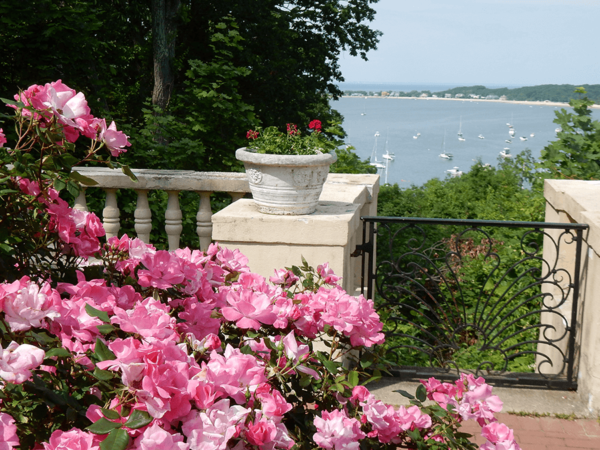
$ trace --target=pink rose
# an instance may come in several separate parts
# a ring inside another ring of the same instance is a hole
[[[331,412],[323,411],[322,417],[315,417],[314,422],[317,432],[313,435],[313,439],[318,446],[322,448],[339,450],[343,449],[354,450],[359,450],[359,440],[366,436],[360,429],[361,425],[358,420],[348,418],[345,411],[335,410]]]
[[[20,445],[19,440],[16,434],[17,429],[14,418],[8,414],[0,412],[0,450],[11,450],[15,447]]]
[[[4,144],[7,143],[7,140],[2,128],[0,128],[0,148],[3,147]]]
[[[152,425],[144,430],[143,434],[136,438],[134,450],[188,450],[190,445],[183,442],[183,436],[177,433],[173,434],[166,431],[155,422]]]
[[[23,278],[10,284],[4,284],[0,285],[0,305],[5,314],[5,319],[9,324],[12,331],[23,331],[28,330],[33,327],[40,328],[46,326],[45,319],[54,319],[60,316],[56,309],[55,305],[59,305],[61,301],[59,293],[51,288],[49,283],[44,283],[41,288],[35,283],[30,281],[29,277],[25,276]]]
[[[52,433],[48,443],[42,443],[44,450],[99,450],[99,446],[100,440],[98,436],[94,434],[85,432],[73,427],[70,431],[66,432],[59,430]]]
[[[98,140],[102,141],[110,152],[112,156],[117,157],[122,153],[127,151],[125,147],[131,146],[127,136],[121,131],[117,131],[116,125],[114,121],[107,128],[105,119],[98,120],[94,125],[98,131]]]
[[[504,424],[498,422],[494,422],[487,425],[483,426],[481,432],[482,436],[491,442],[495,444],[502,441],[513,440],[514,438],[513,434],[513,430],[509,428]]]
[[[0,376],[4,381],[16,384],[20,384],[31,378],[31,370],[40,366],[44,359],[45,355],[44,350],[38,348],[28,344],[24,344],[20,345],[13,341],[4,349],[0,349]]]
[[[266,294],[262,292],[258,292],[248,289],[241,289],[237,291],[233,290],[229,291],[226,298],[229,306],[223,307],[221,311],[225,319],[236,322],[237,327],[245,329],[251,328],[257,330],[264,324],[271,325],[276,321],[277,317],[274,311],[271,298]]]
[[[275,438],[277,434],[276,424],[266,418],[261,418],[260,420],[257,418],[254,423],[247,424],[246,438],[251,445],[262,446],[271,443]]]
[[[292,405],[288,403],[278,390],[274,389],[272,393],[262,393],[257,395],[261,403],[261,408],[266,417],[273,419],[281,420],[281,417],[292,409]]]

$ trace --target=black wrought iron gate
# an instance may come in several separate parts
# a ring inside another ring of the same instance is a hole
[[[393,363],[392,373],[403,378],[456,376],[459,371],[477,374],[496,384],[535,385],[563,389],[575,389],[578,356],[577,337],[580,310],[579,287],[583,233],[589,226],[580,224],[382,217],[363,217],[363,244],[358,246],[353,256],[362,255],[362,286],[364,294],[375,300],[386,334],[386,358]]]

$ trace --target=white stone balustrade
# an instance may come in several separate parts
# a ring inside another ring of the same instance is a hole
[[[581,272],[574,275],[580,278],[580,293],[578,305],[580,320],[577,327],[575,356],[579,356],[579,364],[577,368],[578,382],[578,393],[592,416],[600,415],[600,211],[600,181],[561,180],[545,180],[544,193],[546,201],[546,222],[587,223],[590,229],[583,233],[583,249],[580,262]],[[575,260],[575,245],[567,245],[564,250],[564,255],[559,261],[561,266],[573,271]],[[544,244],[544,260],[552,260],[555,256],[553,246]],[[570,317],[572,306],[571,302],[566,303],[562,312],[566,317]],[[559,332],[563,330],[565,325],[559,321],[549,321]]]
[[[200,197],[200,204],[196,219],[200,248],[205,251],[212,240],[212,212],[209,198],[213,192],[228,192],[232,197],[234,202],[250,192],[245,173],[204,172],[142,169],[134,169],[138,182],[133,181],[118,169],[77,167],[74,170],[95,181],[99,184],[82,190],[75,201],[74,207],[81,210],[87,210],[85,193],[87,189],[100,188],[106,192],[106,202],[103,211],[103,222],[107,237],[117,236],[120,226],[120,211],[117,202],[117,191],[121,189],[135,190],[137,194],[137,202],[134,214],[136,233],[141,240],[149,243],[152,224],[152,215],[148,199],[148,191],[159,190],[167,192],[168,202],[165,214],[165,228],[169,243],[169,251],[178,248],[182,228],[183,218],[179,203],[179,191],[195,191]]]

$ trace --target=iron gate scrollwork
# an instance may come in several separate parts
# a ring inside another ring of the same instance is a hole
[[[373,299],[384,325],[386,357],[394,366],[391,372],[407,378],[433,376],[456,376],[461,370],[484,376],[490,382],[534,385],[575,390],[577,357],[576,336],[579,308],[579,280],[583,233],[588,226],[584,224],[567,224],[441,219],[363,217],[363,243],[353,255],[363,254],[362,284],[367,296]]]

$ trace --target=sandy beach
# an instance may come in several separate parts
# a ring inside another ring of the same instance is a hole
[[[569,107],[569,103],[560,102],[538,101],[524,101],[483,99],[463,98],[456,98],[412,97],[393,97],[389,96],[385,97],[375,96],[348,96],[344,95],[343,98],[355,98],[359,99],[364,98],[384,98],[392,100],[410,100],[433,101],[451,101],[474,102],[506,103],[527,105],[534,106],[546,106]],[[595,109],[600,109],[600,105],[596,104],[591,107]]]

